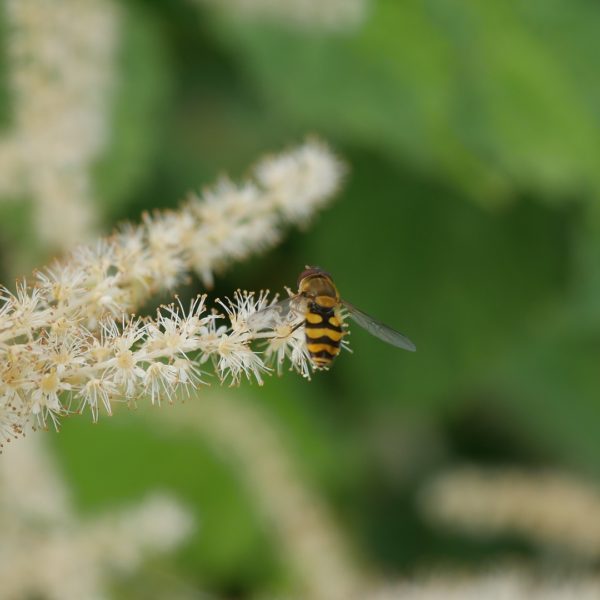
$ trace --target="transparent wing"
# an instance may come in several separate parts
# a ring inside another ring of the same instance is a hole
[[[402,334],[371,317],[346,301],[342,301],[343,305],[352,319],[371,334],[388,343],[394,346],[405,349],[409,351],[416,351],[416,347],[412,341]]]
[[[247,320],[247,325],[252,329],[257,330],[268,329],[286,322],[290,322],[302,317],[306,310],[306,300],[302,297],[298,295],[286,298],[250,315]]]

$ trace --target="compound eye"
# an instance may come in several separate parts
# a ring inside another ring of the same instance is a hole
[[[308,267],[303,271],[302,271],[298,277],[297,283],[297,287],[299,288],[301,283],[305,278],[316,275],[320,274],[322,271],[317,267],[310,267],[306,266]]]

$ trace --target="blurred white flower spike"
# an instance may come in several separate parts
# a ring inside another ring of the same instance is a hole
[[[421,494],[421,503],[425,516],[435,523],[476,536],[490,537],[496,535],[511,534],[523,537],[556,554],[560,551],[571,554],[571,560],[578,556],[586,561],[597,560],[600,555],[600,489],[596,482],[586,480],[567,473],[549,470],[536,471],[505,467],[495,469],[466,466],[437,475],[426,485]]]
[[[332,32],[353,30],[359,27],[365,22],[371,1],[369,0],[221,0],[196,0],[205,4],[214,6],[224,13],[234,17],[257,21],[266,21],[302,30],[315,31],[319,30]]]
[[[6,0],[5,7],[8,34],[6,38],[8,87],[12,98],[12,128],[0,138],[0,198],[24,196],[33,200],[35,226],[39,238],[50,246],[65,249],[90,238],[97,220],[92,188],[91,166],[104,148],[109,134],[110,116],[122,16],[119,3],[109,0],[63,0],[59,2],[48,2],[44,0]]]
[[[115,578],[138,571],[148,557],[172,552],[191,535],[195,527],[191,513],[172,497],[163,493],[154,494],[135,506],[90,517],[83,518],[76,514],[66,483],[60,475],[49,450],[36,435],[8,450],[6,460],[0,461],[0,574],[2,599],[41,598],[52,600],[74,600],[111,597],[109,592]]]
[[[15,293],[0,287],[0,434],[5,440],[20,436],[30,422],[39,427],[58,426],[60,417],[89,409],[95,421],[102,410],[111,415],[115,401],[133,404],[146,397],[154,404],[173,400],[178,389],[188,390],[208,381],[200,368],[210,360],[220,381],[237,385],[244,377],[260,383],[274,362],[279,372],[287,359],[291,368],[309,377],[309,366],[301,337],[290,323],[275,324],[269,330],[249,325],[249,317],[278,299],[241,291],[217,305],[226,314],[207,309],[205,296],[199,296],[185,309],[179,301],[161,308],[155,317],[133,317],[133,310],[157,291],[175,286],[193,269],[210,285],[214,272],[277,243],[285,225],[305,222],[327,203],[339,187],[344,169],[323,143],[310,139],[305,145],[259,163],[260,176],[239,186],[223,181],[200,197],[193,195],[179,210],[146,216],[141,226],[130,225],[94,246],[78,248],[63,261],[37,273],[35,285],[19,282]],[[281,172],[284,164],[287,177],[272,174]]]

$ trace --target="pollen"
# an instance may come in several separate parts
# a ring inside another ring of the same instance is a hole
[[[116,362],[119,369],[126,370],[132,370],[136,363],[134,359],[133,354],[130,350],[120,352],[117,356],[117,360]]]
[[[40,390],[45,394],[54,394],[58,392],[60,383],[60,379],[54,370],[49,373],[45,374],[40,381]]]
[[[294,330],[291,325],[287,324],[282,324],[280,325],[275,327],[274,330],[276,337],[282,338],[286,338],[290,336],[293,332]]]

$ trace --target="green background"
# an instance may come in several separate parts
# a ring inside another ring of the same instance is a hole
[[[229,392],[266,410],[279,428],[301,472],[316,488],[367,567],[393,578],[433,564],[487,565],[508,554],[532,566],[539,557],[525,540],[478,541],[436,529],[418,512],[417,497],[422,484],[438,471],[463,463],[556,467],[595,479],[600,473],[600,3],[583,0],[512,1],[380,0],[372,3],[366,22],[353,30],[338,32],[237,18],[188,1],[129,1],[125,6],[110,143],[95,168],[95,184],[106,233],[122,219],[137,221],[144,209],[174,207],[187,190],[211,183],[223,170],[238,179],[259,155],[302,141],[308,132],[324,137],[349,166],[349,174],[337,201],[304,232],[292,231],[278,249],[227,271],[211,293],[225,296],[238,288],[279,290],[294,283],[304,264],[318,264],[332,273],[344,298],[407,334],[418,346],[417,354],[404,353],[356,330],[352,332],[353,354],[344,353],[329,373],[318,373],[310,383],[292,374]],[[170,489],[195,510],[201,526],[196,536],[161,568],[221,597],[248,598],[277,587],[283,576],[277,548],[235,469],[201,436],[161,429],[160,422],[123,412],[94,426],[84,417],[68,420],[52,441],[83,513],[137,499],[156,487]],[[10,264],[12,254],[35,246],[25,207],[3,205],[0,237],[3,265]],[[4,58],[0,62],[1,118],[6,131],[12,124]],[[127,597],[145,597],[144,585],[131,580],[120,593]],[[218,390],[206,388],[199,401],[218,401]],[[183,297],[203,291],[198,281],[181,291]],[[48,261],[39,248],[36,260]]]

